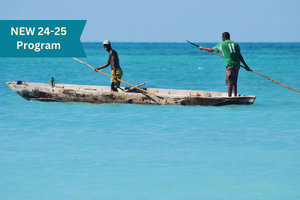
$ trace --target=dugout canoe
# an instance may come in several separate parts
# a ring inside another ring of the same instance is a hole
[[[158,97],[149,94],[136,89],[127,92],[123,92],[129,88],[125,87],[121,87],[119,92],[111,92],[109,86],[76,85],[70,84],[57,84],[53,85],[44,83],[38,83],[19,81],[17,82],[6,82],[7,86],[17,93],[26,100],[33,100],[49,102],[77,102],[100,103],[119,103],[142,104],[171,105],[193,105],[214,106],[218,106],[234,104],[248,105],[254,103],[256,96],[242,95],[239,94],[237,97],[228,97],[228,93],[191,90],[163,89],[157,88],[142,88],[145,90],[157,95]]]

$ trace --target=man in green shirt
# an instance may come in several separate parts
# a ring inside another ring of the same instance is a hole
[[[216,53],[220,51],[223,53],[224,61],[225,61],[226,69],[225,84],[228,85],[228,95],[230,98],[232,94],[232,90],[234,92],[234,96],[237,96],[237,84],[238,74],[240,67],[240,61],[244,64],[245,68],[247,71],[251,71],[247,64],[246,64],[242,55],[241,54],[239,45],[231,40],[230,39],[230,35],[227,31],[222,34],[222,40],[224,41],[211,48],[207,48],[200,46],[199,49],[201,50],[205,50],[209,52],[216,52]]]

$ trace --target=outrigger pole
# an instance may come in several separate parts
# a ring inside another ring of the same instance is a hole
[[[282,86],[295,91],[299,93],[300,93],[300,91],[285,85],[278,82],[260,73],[256,72],[252,70],[249,70],[252,72],[259,75],[264,77],[270,80],[271,81],[276,83]],[[187,42],[195,46],[199,47],[199,45],[197,45],[187,40]],[[219,56],[223,58],[223,56],[214,52],[209,52],[211,53]],[[244,66],[240,65],[241,67],[245,68]]]
[[[140,88],[120,79],[117,79],[117,80],[129,85],[137,89],[146,93],[148,93],[156,97],[160,97],[155,94]],[[94,68],[88,64],[78,59],[73,57],[73,59],[74,59],[88,66],[94,70]],[[101,73],[109,77],[113,78],[113,76],[111,76],[99,70],[96,70],[96,71]]]

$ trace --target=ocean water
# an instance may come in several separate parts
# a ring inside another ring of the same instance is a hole
[[[296,200],[300,199],[300,94],[270,81],[254,73],[241,69],[238,84],[238,94],[258,96],[253,105],[234,105],[217,107],[209,106],[196,106],[113,104],[71,103],[26,101],[7,87],[4,82],[21,80],[32,82],[50,83],[50,77],[55,77],[56,83],[91,85],[109,85],[109,78],[70,58],[0,58],[1,73],[0,80],[0,199],[39,199],[47,200],[58,199],[70,200],[93,199],[165,199],[248,200],[282,199]],[[187,43],[113,43],[112,47],[118,52],[121,66],[124,72],[123,80],[135,85],[146,82],[146,87],[158,88],[189,89],[226,92],[227,88],[224,83],[225,68],[223,59],[215,55],[202,51]],[[250,68],[290,87],[300,90],[300,43],[240,43],[243,55]],[[100,66],[107,61],[108,55],[100,43],[83,43],[87,58],[78,58],[94,67]],[[202,43],[203,46],[210,47],[216,43]],[[102,72],[111,73],[108,68]]]

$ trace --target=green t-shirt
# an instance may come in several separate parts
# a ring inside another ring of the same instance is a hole
[[[240,52],[240,48],[238,44],[230,40],[226,40],[222,42],[213,47],[213,49],[216,53],[220,51],[223,54],[226,67],[240,67],[240,61],[239,56]]]

